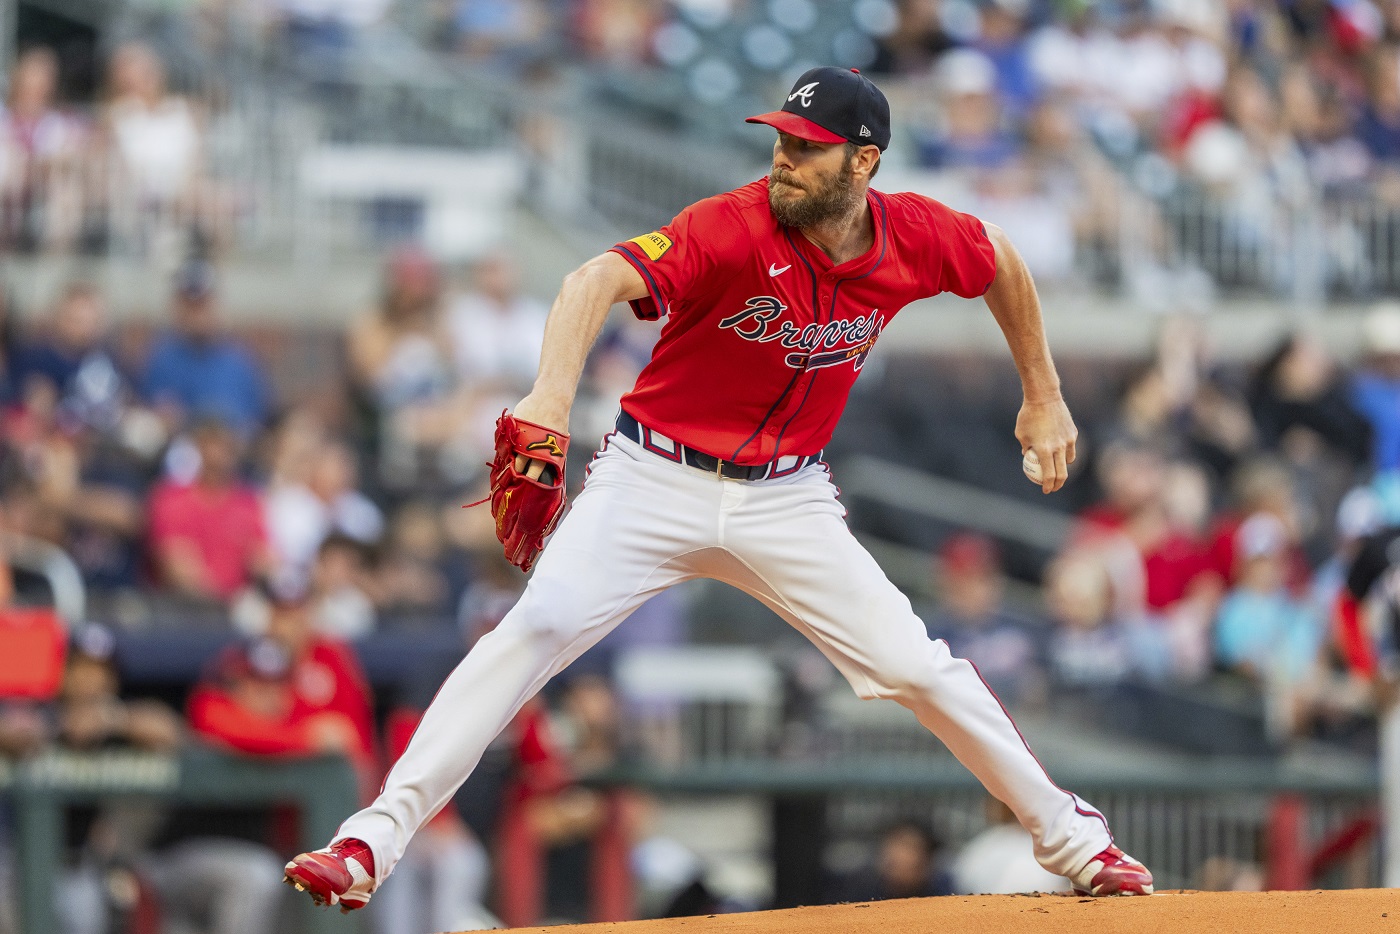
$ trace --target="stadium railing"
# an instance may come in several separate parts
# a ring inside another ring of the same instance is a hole
[[[1200,885],[1203,870],[1212,859],[1278,876],[1276,861],[1298,862],[1299,854],[1321,849],[1336,833],[1374,810],[1378,776],[1373,762],[1352,756],[1302,754],[1270,760],[1196,756],[1149,751],[1085,753],[1078,745],[1037,742],[1047,769],[1058,783],[1079,793],[1104,812],[1121,845],[1152,867],[1161,889]],[[772,860],[776,874],[775,904],[780,907],[820,901],[826,847],[835,838],[871,842],[879,829],[898,818],[913,816],[930,822],[953,850],[984,828],[985,790],[951,755],[866,757],[827,762],[762,760],[691,763],[679,768],[624,767],[587,777],[595,785],[626,784],[664,795],[730,795],[763,797],[770,803]],[[1371,885],[1380,877],[1375,847],[1362,851],[1363,865],[1357,874]],[[1308,878],[1306,884],[1325,883],[1325,879]]]
[[[27,934],[60,934],[54,887],[62,866],[64,807],[121,797],[134,797],[166,803],[232,806],[294,804],[299,810],[300,844],[309,850],[321,846],[333,835],[344,815],[354,811],[358,798],[355,774],[347,762],[341,758],[265,761],[229,755],[203,748],[190,748],[177,757],[136,753],[48,754],[16,764],[0,760],[0,796],[8,797],[15,805],[20,927]],[[298,929],[314,934],[346,930],[345,923],[334,913],[318,910],[304,899]]]
[[[956,528],[972,529],[1052,553],[1063,547],[1073,527],[1073,521],[1063,513],[1027,504],[1018,500],[912,468],[865,455],[845,459],[840,466],[841,491],[848,497],[873,501],[947,523]]]
[[[86,587],[79,569],[71,557],[62,549],[48,542],[15,533],[0,533],[0,547],[9,563],[18,570],[25,571],[42,578],[48,586],[53,607],[70,627],[86,620]]]
[[[330,256],[367,256],[397,239],[422,235],[430,192],[385,191],[336,207],[307,170],[323,144],[506,152],[526,168],[530,179],[522,194],[531,207],[553,220],[608,234],[659,227],[690,202],[760,177],[767,162],[734,115],[766,104],[750,95],[782,71],[733,61],[743,78],[736,96],[714,112],[723,116],[723,132],[696,115],[710,111],[678,72],[634,70],[625,77],[601,67],[554,63],[560,74],[548,85],[439,52],[420,36],[422,16],[395,12],[388,21],[358,32],[336,62],[296,61],[274,31],[258,30],[231,18],[215,45],[200,45],[188,24],[174,29],[160,4],[133,2],[103,21],[114,37],[143,36],[155,44],[184,89],[211,103],[206,145],[214,184],[209,217],[214,239],[241,256],[312,265]],[[1077,234],[1072,262],[1039,276],[1042,285],[1087,288],[1144,301],[1207,302],[1187,284],[1200,279],[1211,294],[1262,296],[1310,310],[1329,298],[1360,300],[1400,292],[1400,213],[1379,190],[1274,192],[1259,178],[1248,191],[1220,195],[1181,179],[1150,184],[1124,173],[1117,188],[1117,229]],[[179,220],[134,201],[118,185],[88,210],[87,227],[106,232],[85,249],[120,259],[158,254]],[[884,179],[894,186],[899,172],[937,182],[939,173],[899,165],[893,158]],[[760,11],[708,38],[737,38]],[[803,41],[828,42],[830,30],[819,22]],[[655,100],[659,88],[670,88],[664,106]]]

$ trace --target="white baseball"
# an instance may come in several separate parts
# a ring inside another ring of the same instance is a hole
[[[1038,485],[1043,484],[1043,480],[1040,463],[1036,452],[1032,449],[1025,452],[1022,465],[1023,471],[1030,481]]]

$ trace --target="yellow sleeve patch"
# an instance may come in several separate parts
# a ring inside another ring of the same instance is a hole
[[[652,232],[647,234],[633,238],[627,242],[638,244],[650,260],[656,261],[673,245],[671,239],[659,232]]]

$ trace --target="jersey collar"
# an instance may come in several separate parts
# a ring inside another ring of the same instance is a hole
[[[867,193],[867,204],[871,212],[874,237],[870,248],[862,254],[841,264],[834,264],[830,257],[819,247],[806,238],[799,230],[782,228],[789,234],[787,238],[810,264],[817,274],[838,279],[858,278],[868,274],[877,266],[884,255],[886,246],[886,220],[883,196],[871,188]]]

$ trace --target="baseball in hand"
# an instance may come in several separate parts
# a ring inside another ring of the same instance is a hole
[[[1037,485],[1043,485],[1043,480],[1040,462],[1036,452],[1032,449],[1025,452],[1023,456],[1023,461],[1022,465],[1023,471],[1030,481]]]

